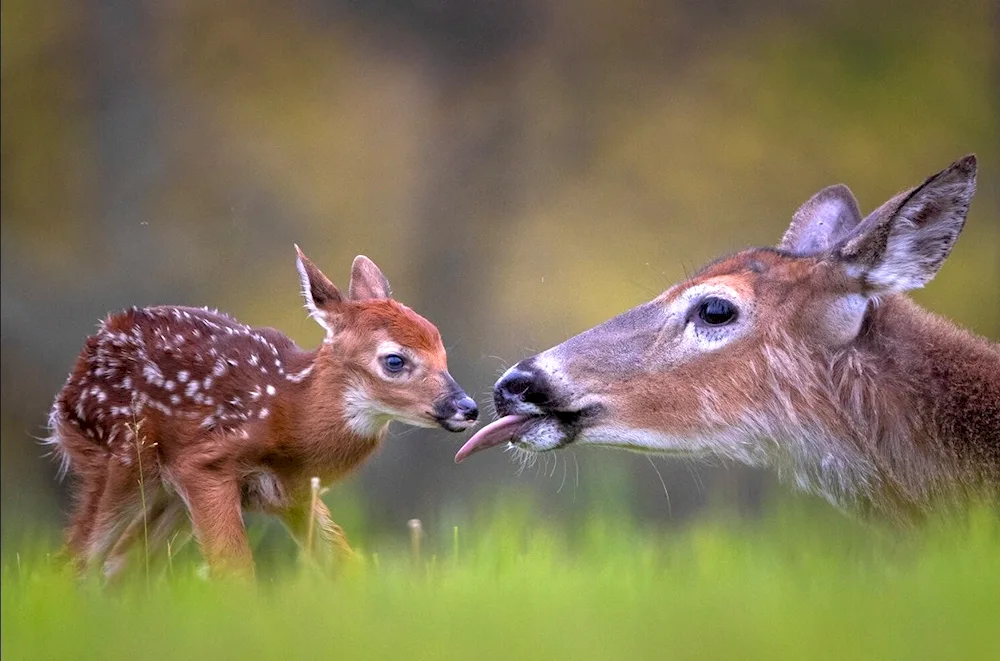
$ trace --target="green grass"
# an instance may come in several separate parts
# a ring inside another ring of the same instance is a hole
[[[298,567],[287,558],[262,568],[258,585],[207,582],[197,578],[193,559],[177,561],[172,577],[161,577],[148,588],[140,575],[116,591],[103,590],[95,581],[78,581],[43,553],[10,554],[2,560],[2,654],[4,659],[343,659],[347,658],[508,659],[665,658],[1000,659],[1000,516],[987,508],[905,533],[863,527],[828,511],[781,510],[758,522],[715,517],[672,532],[640,529],[624,521],[597,517],[573,532],[543,523],[518,507],[488,522],[461,526],[456,544],[451,527],[429,535],[422,558],[414,563],[407,550],[405,532],[364,552],[365,561],[329,576]]]

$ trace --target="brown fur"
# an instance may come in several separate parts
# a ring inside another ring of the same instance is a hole
[[[316,536],[327,549],[345,554],[351,550],[322,501],[312,508],[310,478],[317,477],[327,484],[353,470],[375,451],[391,418],[432,426],[434,405],[461,392],[448,375],[445,351],[436,327],[408,308],[388,298],[388,284],[372,262],[358,258],[352,280],[351,299],[346,299],[300,252],[307,304],[328,331],[328,339],[316,351],[304,351],[275,329],[252,329],[214,311],[173,307],[134,309],[109,317],[87,341],[53,407],[51,443],[76,480],[76,502],[67,534],[68,549],[82,569],[102,565],[109,576],[121,571],[145,524],[154,557],[185,524],[184,510],[212,570],[252,573],[252,560],[243,521],[243,511],[260,511],[278,516],[301,544],[313,517]],[[409,357],[407,376],[387,375],[380,370],[379,344],[393,341]],[[139,482],[145,486],[146,510],[142,506]]]
[[[976,158],[967,156],[910,191],[897,195],[863,220],[847,186],[825,188],[799,209],[778,248],[754,248],[716,261],[651,301],[517,365],[496,384],[497,412],[527,417],[518,442],[527,450],[548,450],[577,442],[670,453],[713,454],[755,465],[773,465],[781,475],[847,509],[905,516],[942,501],[954,502],[975,493],[996,497],[1000,488],[1000,347],[920,308],[902,293],[930,282],[949,253],[962,228],[975,185]],[[711,298],[729,300],[738,314],[715,326],[699,318],[701,307]]]

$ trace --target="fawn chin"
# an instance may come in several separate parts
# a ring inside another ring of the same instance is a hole
[[[109,316],[86,342],[50,413],[51,444],[62,473],[71,472],[75,485],[75,504],[68,530],[67,547],[80,569],[101,568],[109,577],[122,573],[133,547],[144,543],[146,557],[162,561],[166,547],[186,537],[190,526],[213,573],[253,574],[253,562],[242,515],[247,510],[277,515],[302,548],[316,543],[325,552],[340,555],[351,553],[345,537],[310,484],[312,476],[329,483],[354,469],[376,449],[390,421],[460,432],[475,425],[478,406],[450,376],[440,334],[433,324],[391,297],[388,280],[369,258],[357,256],[345,295],[296,247],[302,293],[310,314],[326,332],[320,347],[305,351],[276,329],[250,327],[214,310],[169,306],[133,309]]]

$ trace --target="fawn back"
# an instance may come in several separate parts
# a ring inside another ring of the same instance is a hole
[[[327,333],[318,350],[305,351],[276,329],[248,327],[217,311],[182,307],[136,308],[108,317],[87,341],[71,374],[57,397],[50,417],[51,443],[64,471],[72,471],[77,483],[77,502],[68,533],[68,548],[82,568],[102,563],[110,575],[120,570],[140,528],[144,528],[155,553],[183,525],[187,514],[211,566],[248,570],[252,565],[241,514],[245,509],[279,515],[299,542],[314,527],[333,545],[349,549],[322,503],[311,503],[310,477],[333,480],[354,468],[375,450],[391,420],[460,432],[474,423],[479,409],[448,374],[445,349],[435,326],[391,297],[387,280],[373,262],[360,255],[354,262],[348,294],[344,296],[299,250],[297,264],[307,308]]]
[[[972,155],[889,201],[863,220],[851,191],[841,184],[821,191],[800,208],[778,247],[752,249],[718,260],[651,301],[512,367],[496,384],[494,396],[500,420],[479,431],[456,456],[457,461],[478,450],[509,441],[528,451],[547,451],[573,444],[591,444],[670,454],[709,455],[776,468],[781,475],[845,508],[896,513],[920,510],[937,496],[970,490],[995,492],[1000,481],[1000,347],[920,308],[902,293],[930,282],[949,253],[962,228],[975,185],[976,160]]]

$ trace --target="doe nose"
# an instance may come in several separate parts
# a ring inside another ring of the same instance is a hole
[[[524,403],[542,407],[550,403],[551,399],[548,384],[542,375],[528,366],[518,364],[513,367],[498,380],[494,389],[494,398],[498,413],[502,415],[509,413],[519,404]]]
[[[467,395],[464,395],[455,401],[456,412],[464,417],[465,420],[470,421],[475,421],[478,417],[479,410],[476,401]]]

